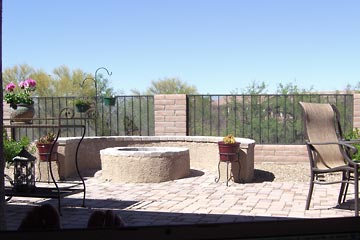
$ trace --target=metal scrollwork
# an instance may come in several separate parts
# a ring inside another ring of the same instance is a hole
[[[85,78],[81,84],[79,85],[82,87],[83,87],[85,82],[87,81],[85,80],[90,80],[94,81],[95,86],[96,96],[95,96],[97,100],[98,94],[97,78],[97,72],[102,69],[106,71],[109,76],[113,75],[112,74],[112,72],[108,72],[110,71],[106,68],[104,67],[100,67],[95,71],[95,75],[94,78],[90,77]]]
[[[64,108],[60,111],[59,116],[58,115],[59,120],[64,119],[69,119],[74,118],[75,114],[75,112],[73,108],[66,107]]]

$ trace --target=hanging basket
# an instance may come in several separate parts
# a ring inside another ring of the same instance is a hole
[[[75,106],[78,112],[83,113],[90,109],[90,105],[88,104],[76,104]]]
[[[114,106],[116,102],[116,98],[110,97],[104,97],[103,100],[105,105],[108,106]]]
[[[222,161],[238,161],[238,156],[240,144],[240,142],[233,143],[229,144],[225,144],[223,141],[219,141],[221,142],[218,142],[219,152],[221,162]]]
[[[16,107],[16,109],[12,107],[10,107],[10,120],[11,122],[20,123],[25,123],[29,124],[32,123],[33,118],[35,114],[35,110],[33,104],[17,104]]]

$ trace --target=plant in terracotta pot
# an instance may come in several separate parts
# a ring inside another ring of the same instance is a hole
[[[46,133],[48,134],[42,136],[37,140],[36,145],[39,155],[39,159],[42,161],[52,161],[57,160],[57,145],[55,142],[57,135],[53,132]],[[52,155],[51,153],[51,149],[53,145]]]
[[[236,161],[238,160],[238,156],[240,144],[240,142],[237,142],[235,138],[231,133],[223,138],[223,141],[219,141],[218,143],[220,159],[222,161]]]

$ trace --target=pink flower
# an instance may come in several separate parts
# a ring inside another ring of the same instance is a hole
[[[8,85],[7,83],[6,89],[5,87],[6,91],[12,92],[15,88],[17,86],[12,82],[11,81]]]
[[[18,84],[21,89],[24,89],[25,87],[25,81],[20,81],[22,82],[18,82],[20,83]]]
[[[24,86],[27,88],[34,88],[36,85],[36,81],[30,78],[26,80],[25,79]]]

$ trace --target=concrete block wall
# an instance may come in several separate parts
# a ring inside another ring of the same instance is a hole
[[[187,112],[186,95],[184,94],[164,94],[160,95],[154,95],[154,105],[155,113],[154,111],[155,125],[155,136],[163,136],[167,135],[176,136],[186,136],[187,128],[186,121],[187,123],[186,110]]]
[[[309,161],[307,150],[305,145],[273,145],[269,144],[267,145],[255,145],[254,159],[255,163],[267,162],[286,163],[306,162]]]
[[[360,128],[360,94],[354,94],[354,107],[353,105],[354,110],[353,123],[354,128]]]

